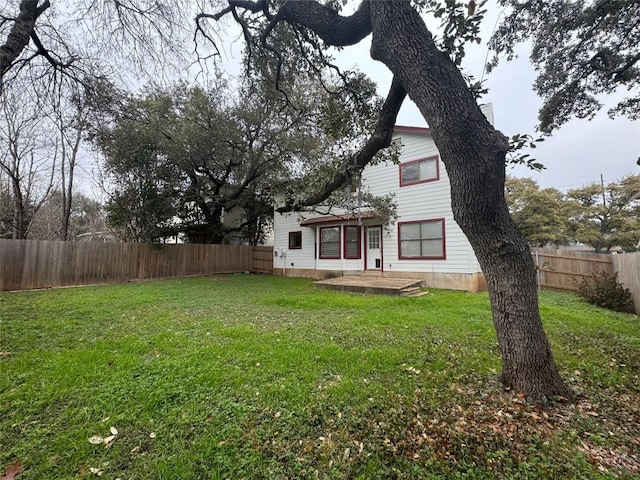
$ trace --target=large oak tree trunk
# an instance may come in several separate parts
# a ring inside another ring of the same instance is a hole
[[[401,83],[427,120],[451,181],[452,207],[455,219],[470,241],[488,283],[494,322],[502,358],[502,380],[505,386],[537,399],[559,395],[570,399],[573,395],[560,378],[540,319],[534,267],[528,246],[510,218],[504,197],[505,158],[508,147],[507,139],[490,125],[478,107],[459,70],[445,53],[438,50],[422,19],[406,0],[369,1],[373,36],[371,56],[383,62]]]

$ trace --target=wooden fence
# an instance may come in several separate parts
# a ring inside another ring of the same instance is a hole
[[[587,252],[580,252],[560,250],[537,249],[532,251],[532,255],[537,266],[537,274],[538,284],[541,288],[568,291],[577,291],[577,287],[580,280],[593,274],[604,272],[611,274],[617,273],[619,282],[629,289],[633,295],[636,313],[640,315],[640,252],[620,254],[598,254]]]
[[[634,299],[635,313],[640,315],[640,252],[632,252],[634,253],[629,253],[614,255],[610,256],[612,257],[614,271],[618,273],[618,281],[631,291]]]
[[[597,254],[593,253],[543,249],[537,249],[531,253],[538,268],[538,283],[541,288],[570,291],[577,291],[578,282],[583,278],[604,271],[613,275],[612,255],[606,254]]]
[[[252,272],[256,273],[273,274],[273,263],[274,253],[273,247],[261,246],[253,247],[253,265]]]
[[[266,261],[260,257],[258,269],[254,268],[254,247],[234,245],[175,244],[155,246],[145,244],[19,240],[0,240],[0,290],[17,290],[63,286],[97,284],[156,278],[189,276],[258,271],[269,274],[271,269]],[[257,255],[267,256],[262,250]]]

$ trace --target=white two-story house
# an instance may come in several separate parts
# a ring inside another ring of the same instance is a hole
[[[362,182],[373,195],[395,194],[397,218],[394,224],[385,225],[372,211],[364,210],[357,213],[324,215],[308,212],[298,213],[274,214],[274,270],[276,274],[322,279],[340,275],[372,274],[381,276],[423,280],[423,286],[430,287],[474,291],[486,290],[486,283],[471,245],[452,217],[449,179],[428,128],[395,126],[393,139],[401,145],[399,164],[389,162],[366,167],[362,173]],[[491,122],[490,104],[482,108]]]

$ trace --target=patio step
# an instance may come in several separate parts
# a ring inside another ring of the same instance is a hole
[[[411,286],[404,288],[399,291],[400,295],[400,296],[407,297],[414,297],[421,293],[420,290],[420,286]]]
[[[424,296],[429,295],[429,292],[425,291],[421,291],[415,294],[409,295],[409,297],[414,298],[419,298]]]

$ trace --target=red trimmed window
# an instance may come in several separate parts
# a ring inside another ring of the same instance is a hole
[[[444,219],[429,220],[410,222],[398,223],[399,258],[408,260],[423,259],[433,260],[446,258],[444,223]]]
[[[340,259],[340,226],[335,226],[333,227],[326,227],[320,228],[320,244],[319,259]]]
[[[359,226],[344,226],[344,259],[361,259],[361,230]]]
[[[400,187],[411,185],[439,180],[439,156],[434,156],[399,164],[400,174]]]
[[[302,247],[302,232],[300,231],[295,231],[293,232],[289,232],[289,249],[301,249]]]

